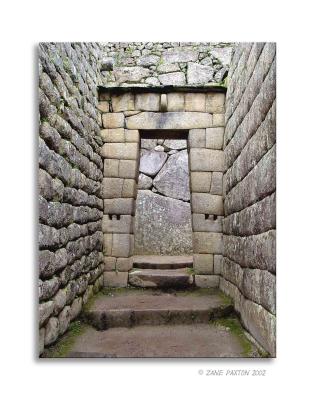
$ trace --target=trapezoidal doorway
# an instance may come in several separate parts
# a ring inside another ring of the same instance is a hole
[[[160,130],[142,130],[140,134],[140,155],[138,185],[136,204],[134,229],[135,241],[134,255],[179,255],[192,254],[193,250],[192,239],[189,168],[188,155],[188,131]]]

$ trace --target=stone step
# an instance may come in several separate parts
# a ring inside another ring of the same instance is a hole
[[[133,256],[133,264],[134,268],[149,269],[172,269],[189,268],[193,268],[193,256],[188,255],[180,256],[172,256],[150,255],[145,255],[141,256]]]
[[[139,326],[131,328],[119,327],[109,329],[105,331],[98,331],[91,327],[87,327],[82,335],[75,338],[75,341],[70,350],[62,357],[97,358],[129,358],[152,357],[157,358],[161,357],[165,358],[202,357],[217,357],[221,358],[226,357],[260,357],[256,347],[249,342],[244,345],[244,339],[242,340],[230,330],[218,324],[204,323],[200,324],[197,323],[193,325]]]
[[[194,283],[194,277],[189,269],[186,268],[176,269],[177,270],[169,269],[136,269],[129,272],[128,281],[129,285],[136,287],[149,288],[184,288],[191,287]]]
[[[225,317],[233,312],[233,306],[218,289],[197,289],[189,291],[179,291],[172,293],[168,293],[157,290],[127,289],[122,290],[114,289],[107,294],[99,296],[88,309],[84,311],[83,316],[84,320],[99,330],[104,330],[115,327],[130,327],[140,325],[190,324],[195,323],[207,322],[211,319]]]

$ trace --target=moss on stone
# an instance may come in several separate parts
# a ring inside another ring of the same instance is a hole
[[[61,358],[67,356],[71,350],[74,344],[77,337],[83,334],[87,326],[80,321],[75,321],[70,324],[68,329],[66,333],[54,344],[46,349],[45,350],[42,357],[45,358]]]

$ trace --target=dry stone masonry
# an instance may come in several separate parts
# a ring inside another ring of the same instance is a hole
[[[240,314],[245,326],[257,340],[271,355],[275,355],[275,314],[276,310],[275,297],[276,272],[275,235],[276,219],[275,214],[276,164],[276,132],[275,123],[276,75],[275,57],[276,49],[274,43],[247,43],[238,46],[233,57],[229,77],[226,104],[226,125],[224,138],[225,146],[224,150],[226,167],[224,178],[225,197],[224,202],[225,217],[223,221],[223,251],[224,255],[221,266],[220,288],[234,299],[236,309]]]

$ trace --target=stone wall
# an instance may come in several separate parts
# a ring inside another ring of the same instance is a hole
[[[236,310],[240,313],[244,325],[263,347],[274,357],[276,344],[275,335],[275,315],[276,311],[275,298],[276,271],[275,236],[276,219],[275,215],[276,163],[276,131],[275,126],[276,70],[275,57],[276,47],[274,43],[246,43],[238,46],[233,57],[228,78],[228,87],[226,101],[226,125],[224,143],[226,170],[224,177],[225,198],[224,203],[225,217],[223,223],[224,240],[223,241],[224,257],[222,261],[220,285],[221,289],[234,298]]]
[[[103,162],[100,153],[99,123],[100,117],[97,107],[97,86],[101,77],[98,64],[102,49],[97,44],[73,43],[42,43],[39,47],[39,169],[38,177],[39,213],[39,352],[52,343],[67,330],[70,322],[80,313],[82,306],[103,284],[102,226],[103,204],[100,194],[102,178]]]
[[[104,56],[102,66],[102,73],[106,87],[115,86],[166,86],[170,85],[175,86],[191,86],[206,85],[215,82],[223,82],[227,74],[230,62],[231,55],[234,44],[219,42],[215,43],[179,42],[154,42],[126,43],[119,42],[115,43],[104,43],[103,48]]]
[[[194,262],[196,285],[202,287],[217,287],[219,283],[218,261],[222,251],[222,222],[223,210],[222,183],[224,167],[223,141],[224,129],[224,106],[225,96],[224,91],[212,90],[205,93],[176,92],[166,93],[143,93],[135,92],[119,93],[101,89],[99,108],[103,110],[102,118],[103,128],[100,133],[104,143],[101,152],[104,159],[104,178],[103,182],[104,214],[103,224],[105,264],[104,282],[105,286],[126,286],[128,282],[128,272],[132,267],[132,256],[134,252],[134,220],[140,152],[140,132],[154,135],[157,131],[167,134],[168,130],[188,132],[188,141],[191,193]]]

